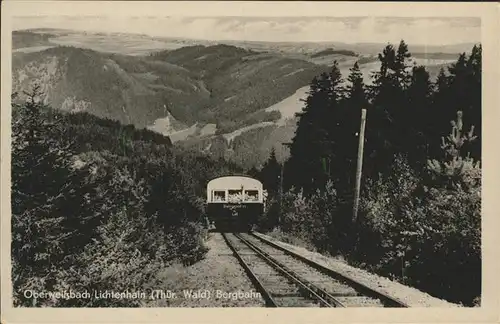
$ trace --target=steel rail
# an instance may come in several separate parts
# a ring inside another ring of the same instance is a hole
[[[323,289],[313,284],[302,278],[296,273],[270,256],[270,255],[244,238],[237,234],[232,234],[239,239],[254,251],[271,266],[305,290],[308,294],[308,296],[319,301],[322,306],[331,307],[346,307],[345,305]]]
[[[261,294],[264,300],[267,307],[278,307],[276,303],[271,296],[269,292],[265,289],[263,285],[256,276],[247,264],[242,258],[228,238],[227,239],[226,233],[221,233],[226,243],[232,252],[241,265],[251,281],[257,289]]]
[[[364,295],[373,298],[380,299],[386,307],[400,307],[407,308],[411,306],[396,298],[369,287],[345,275],[326,267],[311,260],[294,252],[252,232],[250,235],[271,246],[303,262],[321,272],[331,277],[352,287]]]

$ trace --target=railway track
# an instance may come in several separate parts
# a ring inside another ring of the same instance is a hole
[[[234,234],[223,234],[224,239],[252,281],[263,297],[268,307],[409,307],[403,303],[391,297],[376,291],[342,275],[304,258],[265,239],[253,234]]]

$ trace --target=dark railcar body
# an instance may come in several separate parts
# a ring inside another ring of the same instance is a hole
[[[227,203],[223,204],[217,203],[209,203],[207,206],[207,211],[209,219],[214,221],[216,227],[216,231],[243,232],[251,231],[253,227],[257,224],[258,217],[263,213],[263,204]]]

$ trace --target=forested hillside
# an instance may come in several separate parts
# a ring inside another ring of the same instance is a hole
[[[279,109],[267,109],[277,105],[289,110],[300,111],[302,103],[296,98],[296,93],[308,85],[315,76],[329,71],[334,61],[338,60],[338,67],[344,77],[348,75],[350,66],[357,60],[365,83],[371,83],[371,73],[381,66],[376,55],[347,50],[342,47],[329,47],[324,44],[272,44],[239,44],[245,48],[227,45],[196,45],[156,52],[149,55],[126,55],[110,52],[115,46],[118,53],[123,46],[129,49],[138,44],[147,45],[147,39],[136,35],[102,35],[48,29],[35,31],[18,31],[13,34],[13,41],[20,46],[51,45],[56,47],[24,53],[16,51],[13,55],[13,86],[23,100],[22,93],[36,83],[43,85],[43,91],[52,107],[66,111],[82,111],[142,128],[147,127],[161,134],[169,135],[174,143],[181,146],[199,146],[215,155],[225,156],[233,161],[244,161],[243,167],[261,166],[274,146],[280,159],[288,156],[281,143],[290,141],[295,131],[294,123],[283,125],[283,111]],[[438,75],[440,66],[446,68],[453,53],[417,53],[414,58],[426,66],[432,81]],[[227,141],[224,152],[213,152],[212,148],[219,148],[223,145],[209,145],[218,142],[220,138],[235,139],[232,144]],[[249,147],[257,149],[258,155],[246,156]],[[103,46],[111,47],[104,52],[99,52],[86,47],[99,49]],[[59,46],[61,42],[81,47]],[[150,46],[158,46],[152,38]]]
[[[228,45],[218,45],[209,47],[199,46],[185,47],[177,50],[157,53],[151,56],[156,60],[160,60],[181,66],[198,75],[206,85],[211,95],[210,107],[199,114],[199,120],[217,124],[218,134],[227,133],[248,125],[268,120],[278,119],[280,114],[267,113],[262,110],[291,95],[299,88],[309,83],[313,76],[326,69],[325,68],[302,60],[287,58],[276,54],[260,53]]]
[[[222,156],[241,165],[246,168],[262,166],[272,149],[275,149],[279,160],[281,161],[289,157],[289,152],[283,145],[290,142],[296,130],[296,123],[293,116],[293,111],[300,112],[307,96],[302,94],[308,86],[298,89],[298,92],[271,106],[267,107],[264,111],[260,110],[251,116],[260,116],[264,112],[282,116],[277,121],[273,115],[266,115],[273,118],[258,117],[252,120],[247,119],[244,124],[238,121],[238,131],[227,133],[231,129],[223,128],[216,131],[225,136],[217,136],[200,138],[195,136],[179,144],[190,147],[195,146],[213,156]],[[369,86],[373,86],[372,74],[381,69],[381,61],[375,56],[373,61],[365,61],[366,57],[346,56],[350,58],[337,63],[338,70],[341,74],[340,85],[344,88],[348,82],[347,78],[354,63],[359,61],[358,65],[360,81]],[[429,82],[435,83],[441,69],[446,70],[452,64],[448,60],[453,56],[456,60],[459,55],[437,53],[436,55],[417,53],[416,57],[410,56],[406,63],[409,69],[421,62],[425,65],[426,71],[429,75]],[[233,108],[229,107],[223,111],[227,115]],[[335,55],[339,52],[350,54],[343,51],[334,51]],[[242,127],[253,123],[252,127]],[[328,57],[333,51],[326,52]],[[428,61],[434,58],[438,61]],[[225,137],[226,143],[221,142]],[[328,72],[329,68],[323,69]],[[178,63],[177,58],[174,62]],[[268,54],[260,54],[264,56]]]
[[[274,235],[306,244],[326,253],[341,254],[353,263],[417,287],[437,296],[468,305],[478,304],[481,290],[481,46],[474,46],[469,56],[462,54],[447,70],[442,69],[433,83],[425,67],[410,65],[411,54],[403,41],[397,46],[387,45],[379,55],[380,69],[372,75],[372,85],[365,85],[358,64],[354,65],[345,84],[337,66],[314,78],[304,108],[298,115],[297,129],[290,145],[290,158],[283,164],[278,164],[274,151],[262,170],[252,170],[271,190],[268,213],[261,223],[262,229],[275,230]],[[357,218],[353,219],[354,186],[360,126],[361,109],[368,110],[364,147],[360,210]],[[281,180],[285,193],[280,196]]]
[[[21,93],[35,83],[42,84],[44,93],[55,108],[70,111],[86,111],[101,117],[113,119],[140,127],[151,126],[158,119],[164,118],[170,113],[176,120],[189,126],[195,123],[215,123],[219,133],[229,132],[250,124],[279,118],[279,114],[261,111],[269,106],[293,94],[295,90],[307,84],[313,76],[325,69],[311,63],[268,54],[264,55],[231,46],[219,45],[207,47],[201,46],[185,47],[178,50],[157,53],[148,57],[140,57],[96,52],[92,50],[69,47],[57,47],[34,53],[16,53],[13,57],[13,89]]]
[[[57,47],[34,53],[16,53],[13,57],[13,89],[22,95],[22,91],[29,90],[33,84],[40,84],[47,99],[54,108],[66,111],[81,111],[88,112],[100,117],[114,119],[126,124],[133,124],[141,128],[153,124],[156,119],[167,116],[169,111],[177,118],[190,122],[197,113],[196,109],[208,102],[209,94],[201,81],[195,79],[191,73],[183,68],[164,62],[152,61],[126,55],[100,53],[91,50],[68,47]]]
[[[190,264],[202,258],[206,251],[201,238],[203,232],[200,223],[203,212],[204,187],[208,179],[218,175],[242,171],[237,167],[223,161],[213,161],[195,152],[182,151],[172,146],[168,138],[151,131],[137,129],[131,125],[125,126],[113,120],[99,118],[87,113],[62,113],[40,102],[43,96],[36,87],[28,96],[27,100],[12,106],[12,249],[14,301],[15,306],[80,306],[91,307],[114,306],[141,306],[138,299],[25,299],[23,291],[87,291],[91,293],[95,289],[117,291],[142,291],[159,287],[161,270],[174,263]]]

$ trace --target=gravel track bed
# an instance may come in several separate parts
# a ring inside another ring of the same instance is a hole
[[[277,249],[264,243],[256,238],[249,235],[244,235],[243,237],[270,255],[279,262],[293,271],[306,280],[323,289],[334,296],[341,295],[343,296],[338,298],[346,307],[384,307],[384,305],[379,299],[367,297],[364,296],[351,287],[336,280],[327,275],[322,273],[310,266],[282,252],[277,253]]]
[[[462,306],[432,296],[415,288],[407,286],[389,279],[369,272],[365,270],[353,267],[337,259],[324,256],[316,252],[307,251],[307,249],[291,245],[277,240],[267,235],[259,233],[255,233],[255,235],[262,237],[304,257],[363,284],[375,290],[394,297],[404,302],[411,307],[438,307],[443,308],[460,307]]]
[[[165,279],[162,287],[158,287],[158,289],[169,290],[175,293],[178,298],[172,299],[159,299],[149,303],[144,306],[155,307],[265,307],[264,301],[245,273],[243,269],[228,247],[223,238],[220,234],[212,233],[206,243],[210,249],[204,259],[189,267],[175,266],[166,269],[162,275]],[[246,296],[224,295],[219,292],[230,293],[234,293],[239,292],[248,294]],[[193,294],[190,298],[186,293],[190,291],[194,293],[198,291],[202,293],[196,298]]]
[[[304,297],[301,294],[300,287],[288,280],[285,276],[281,274],[260,257],[248,246],[233,235],[227,235],[227,237],[241,257],[252,271],[268,292],[279,307],[320,307],[319,303]]]

